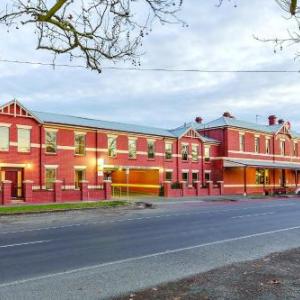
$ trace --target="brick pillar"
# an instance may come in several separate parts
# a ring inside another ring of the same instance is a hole
[[[58,180],[56,180],[53,185],[54,185],[54,202],[61,202],[62,200],[62,181]]]
[[[201,182],[199,181],[194,181],[194,186],[196,190],[196,195],[199,196],[200,196],[201,192]]]
[[[104,199],[106,200],[110,200],[111,198],[111,193],[112,195],[111,188],[111,181],[109,180],[104,180]]]
[[[225,194],[224,193],[224,181],[218,181],[220,194],[221,195]]]
[[[213,181],[207,181],[208,191],[208,195],[212,195],[213,189]]]
[[[165,181],[163,185],[164,189],[164,197],[170,197],[171,189],[171,182],[169,181]]]
[[[23,180],[23,186],[24,198],[25,202],[33,202],[33,181],[29,180],[25,180],[24,182]]]
[[[11,194],[12,182],[7,180],[3,180],[1,184],[2,200],[2,204],[5,205],[9,205],[11,202]]]
[[[80,182],[81,198],[82,201],[87,200],[89,200],[88,184],[88,183],[89,182],[84,180]]]
[[[182,196],[183,197],[187,196],[187,188],[188,190],[187,182],[185,181],[181,181]]]

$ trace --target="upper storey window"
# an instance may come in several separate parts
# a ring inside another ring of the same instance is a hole
[[[108,156],[114,158],[117,156],[117,137],[115,136],[109,136],[108,139]]]
[[[57,149],[57,132],[58,131],[54,130],[47,129],[45,135],[45,144],[46,153],[56,153]]]
[[[266,150],[266,154],[270,154],[271,152],[271,142],[270,138],[267,138],[265,142],[266,142],[265,148]]]
[[[284,140],[281,140],[280,143],[280,155],[284,156],[286,153],[286,145]]]
[[[259,137],[255,137],[255,149],[254,147],[255,153],[259,153],[260,151],[260,138]]]
[[[30,138],[31,134],[31,130],[27,128],[18,128],[17,135],[18,133],[18,152],[30,152],[31,145]]]
[[[244,152],[245,150],[245,135],[241,133],[240,132],[239,139],[239,151],[240,151]]]
[[[154,159],[155,157],[155,141],[153,140],[147,140],[147,147],[148,159]]]
[[[9,149],[9,127],[7,126],[0,126],[0,151],[8,151]]]
[[[209,161],[210,159],[210,146],[205,146],[204,149],[204,157],[205,161]]]
[[[298,143],[295,141],[293,144],[293,155],[297,157],[298,155]]]
[[[78,155],[85,155],[86,141],[86,137],[85,133],[75,133],[74,139],[75,145],[75,154]]]
[[[129,138],[128,143],[128,148],[129,158],[134,159],[136,159],[137,155],[137,149],[136,138]]]
[[[170,142],[166,142],[165,145],[165,159],[172,159],[172,151],[173,153],[172,147],[172,143]]]
[[[194,144],[192,146],[192,161],[198,161],[198,145]]]
[[[188,160],[189,150],[189,146],[186,144],[182,144],[182,148],[181,151],[182,155],[182,159],[183,161],[187,161]]]

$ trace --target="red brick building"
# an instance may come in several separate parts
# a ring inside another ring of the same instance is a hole
[[[0,107],[0,167],[1,183],[0,203],[8,204],[15,199],[28,202],[52,202],[109,199],[111,195],[116,196],[123,194],[163,194],[167,196],[188,196],[260,193],[288,187],[295,189],[298,184],[298,172],[300,165],[298,135],[292,131],[290,123],[281,120],[277,122],[275,116],[270,116],[268,125],[260,125],[237,120],[226,112],[221,118],[204,124],[201,118],[197,118],[195,122],[170,130],[165,129],[112,122],[48,113],[31,111],[15,100]]]

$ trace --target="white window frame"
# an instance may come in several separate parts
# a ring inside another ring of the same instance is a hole
[[[45,131],[45,153],[48,154],[56,154],[57,152],[57,132],[59,132],[55,129],[50,129],[46,128]],[[48,146],[47,139],[47,133],[51,133],[55,134],[55,147],[54,152],[48,151],[47,150],[47,144]]]
[[[78,132],[74,132],[74,151],[75,155],[82,156],[86,155],[86,133]],[[84,138],[83,153],[76,152],[78,151],[76,150],[81,148],[78,146],[77,148],[76,137],[80,136]]]
[[[170,160],[173,158],[173,143],[171,142],[165,142],[165,159]],[[167,146],[171,147],[170,148],[169,150]]]
[[[191,155],[192,157],[192,161],[196,162],[198,161],[199,151],[199,146],[196,144],[192,144]]]
[[[241,152],[245,152],[245,134],[243,133],[239,133],[239,151]]]
[[[259,136],[255,136],[254,139],[254,152],[256,153],[260,153],[260,138]]]
[[[117,156],[117,136],[108,136],[107,140],[108,157],[112,158],[116,158]],[[114,144],[110,143],[110,141],[114,141]],[[116,145],[115,146],[113,150],[112,145]]]
[[[0,151],[6,152],[9,151],[10,139],[10,126],[8,126],[5,124],[0,124],[0,128],[6,129],[5,135],[6,134],[7,134],[6,137],[6,141],[2,142],[4,143],[2,144],[6,146],[2,148],[0,148]],[[2,137],[1,138],[2,140]]]
[[[25,153],[29,153],[31,150],[31,129],[29,128],[18,127],[17,130],[17,144],[18,152]],[[21,148],[20,141],[20,135],[19,135],[21,131],[26,132],[28,135],[28,140],[26,141],[27,145],[26,149]]]
[[[137,157],[137,139],[135,138],[129,138],[128,141],[128,155],[129,159],[136,159]],[[135,145],[134,146],[132,149],[131,145]]]

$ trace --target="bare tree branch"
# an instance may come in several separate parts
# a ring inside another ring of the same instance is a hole
[[[161,23],[179,23],[184,24],[177,15],[182,5],[182,0],[86,0],[7,0],[6,7],[0,14],[0,23],[10,28],[20,29],[21,26],[32,25],[37,36],[37,48],[52,52],[55,57],[59,54],[68,54],[71,58],[79,58],[84,59],[88,68],[101,72],[101,65],[104,60],[130,60],[134,65],[139,64],[139,54],[138,49],[142,44],[143,37],[151,32],[153,23],[156,19]]]

